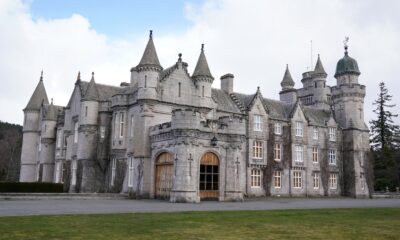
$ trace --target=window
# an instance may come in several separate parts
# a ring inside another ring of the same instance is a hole
[[[74,143],[77,143],[78,141],[78,129],[79,127],[78,122],[75,122],[74,131]]]
[[[313,130],[313,138],[314,140],[318,140],[319,135],[319,131],[317,127],[314,127]]]
[[[205,91],[204,86],[202,86],[202,97],[204,97],[204,95]]]
[[[329,128],[329,140],[332,141],[336,141],[336,128]]]
[[[41,136],[39,136],[38,150],[40,153],[41,150],[41,146],[42,148],[41,143]]]
[[[178,97],[181,97],[181,84],[179,81],[178,86]]]
[[[301,137],[303,136],[303,123],[301,122],[296,122],[296,136]]]
[[[105,137],[105,129],[106,131],[105,126],[100,126],[100,135],[101,139],[104,139]]]
[[[133,132],[134,128],[133,130],[134,121],[134,117],[135,116],[131,115],[130,126],[130,137],[133,137]]]
[[[261,170],[259,169],[252,169],[251,172],[251,187],[254,188],[260,188],[261,186]]]
[[[336,165],[336,150],[334,149],[329,149],[328,155],[329,163],[329,164],[334,165]]]
[[[47,126],[48,125],[44,124],[44,132],[48,131],[47,130]]]
[[[314,87],[317,88],[317,82],[314,82]]]
[[[128,159],[128,187],[133,187],[133,173],[134,167],[133,160],[134,160],[132,156],[131,155]]]
[[[85,117],[89,116],[88,115],[88,106],[85,106]]]
[[[314,172],[313,175],[313,188],[315,189],[319,189],[320,185],[320,179],[319,175],[321,175],[317,172]]]
[[[298,189],[302,188],[302,172],[298,170],[294,170],[296,171],[293,171],[293,187],[296,188],[300,188]]]
[[[68,137],[66,136],[64,136],[64,143],[63,147],[66,148],[67,147],[67,143]]]
[[[114,115],[114,139],[118,138],[117,137],[117,125],[118,121],[117,118],[118,116],[116,112]]]
[[[262,142],[260,141],[255,141],[257,140],[253,141],[253,158],[257,159],[261,159],[262,157]]]
[[[55,183],[59,183],[60,168],[60,162],[56,162],[56,168],[55,179]]]
[[[298,162],[303,162],[303,146],[301,145],[296,145],[295,148],[295,161]]]
[[[63,131],[59,130],[57,132],[57,148],[61,148],[62,144],[62,132]]]
[[[274,126],[274,133],[277,135],[281,135],[282,133],[282,124],[280,123],[275,123]]]
[[[313,163],[318,163],[318,147],[314,146],[313,148],[312,146],[312,159]]]
[[[360,176],[360,180],[361,190],[364,191],[365,189],[365,178],[364,173],[361,173]]]
[[[337,189],[337,174],[335,173],[330,173],[329,176],[329,188],[332,189]]]
[[[260,115],[254,115],[254,131],[262,131],[262,116]]]
[[[281,161],[282,145],[281,143],[275,143],[274,146],[274,160],[277,161]]]
[[[112,158],[111,165],[111,178],[110,185],[113,186],[114,186],[116,171],[116,159],[114,158]]]
[[[145,75],[144,88],[147,88],[147,75]]]
[[[119,125],[120,128],[119,131],[120,129],[119,133],[120,131],[119,137],[122,138],[123,138],[124,134],[124,112],[120,112],[120,116],[119,123],[120,127]]]
[[[273,175],[274,179],[274,188],[281,188],[281,181],[282,171],[274,171]]]
[[[72,160],[71,165],[72,170],[71,185],[76,185],[76,181],[77,165],[77,160]]]

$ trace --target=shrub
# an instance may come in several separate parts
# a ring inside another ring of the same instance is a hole
[[[19,193],[59,193],[63,192],[63,184],[53,183],[31,182],[0,182],[0,192]]]

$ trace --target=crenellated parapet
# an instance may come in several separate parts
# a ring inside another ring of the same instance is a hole
[[[200,128],[201,114],[200,112],[193,109],[177,109],[172,111],[171,126],[172,129],[198,129]]]

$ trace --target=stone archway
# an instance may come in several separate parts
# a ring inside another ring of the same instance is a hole
[[[172,154],[165,152],[160,154],[157,158],[155,162],[156,166],[155,173],[156,173],[155,178],[155,197],[158,198],[165,199],[169,199],[171,190],[173,185],[173,158]]]
[[[217,155],[211,152],[206,152],[202,157],[200,162],[199,185],[199,196],[201,200],[217,200],[219,196],[219,175],[220,173],[219,160]]]

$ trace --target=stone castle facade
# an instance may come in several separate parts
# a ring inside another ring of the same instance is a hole
[[[159,62],[151,33],[140,63],[131,69],[131,81],[116,87],[95,83],[94,73],[90,81],[83,81],[78,73],[75,87],[67,106],[57,106],[48,101],[42,76],[24,111],[23,141],[20,182],[36,181],[62,183],[68,192],[103,192],[128,193],[138,197],[161,198],[174,202],[198,202],[205,199],[228,200],[241,200],[247,196],[338,196],[369,197],[369,191],[366,178],[367,154],[369,150],[368,129],[364,122],[363,107],[366,87],[359,83],[360,72],[356,61],[348,55],[347,47],[343,58],[338,61],[335,76],[337,84],[331,87],[326,84],[327,76],[319,56],[314,70],[304,73],[302,77],[302,88],[294,88],[295,84],[287,67],[281,84],[280,101],[265,98],[259,89],[253,94],[244,94],[233,91],[234,77],[231,73],[221,76],[221,89],[211,88],[214,78],[209,70],[203,46],[193,74],[189,73],[180,53],[174,66],[164,69]]]

